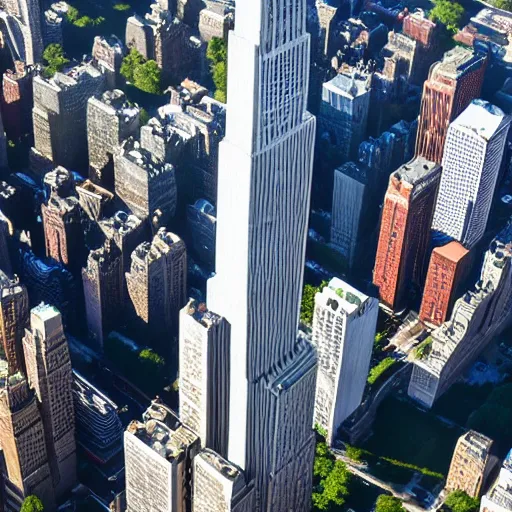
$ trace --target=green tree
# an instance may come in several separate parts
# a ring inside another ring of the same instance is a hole
[[[376,507],[376,512],[405,512],[405,508],[402,505],[401,500],[395,497],[386,495],[380,495],[377,500]]]
[[[470,497],[466,492],[460,490],[456,490],[448,495],[445,501],[445,505],[450,508],[452,512],[478,512],[480,503],[478,499]]]
[[[150,118],[150,117],[146,109],[142,108],[140,110],[139,116],[140,126],[144,126],[149,122]]]
[[[124,12],[129,10],[131,9],[131,5],[126,3],[117,3],[113,5],[113,9],[120,12]]]
[[[154,60],[150,60],[135,67],[133,74],[133,83],[138,89],[151,94],[161,94],[161,71],[157,64]]]
[[[398,362],[391,357],[388,357],[383,360],[376,366],[371,369],[367,380],[370,385],[374,385],[379,382],[391,373],[390,369]]]
[[[143,389],[153,393],[157,392],[163,386],[165,378],[165,359],[151,349],[146,348],[139,353],[138,360],[138,368],[136,380],[136,383]]]
[[[61,71],[64,66],[70,62],[65,56],[63,48],[60,44],[54,43],[46,47],[43,53],[43,58],[46,63],[46,66],[44,72],[44,77],[50,78],[54,76],[56,72]]]
[[[80,17],[80,15],[79,11],[76,7],[70,6],[69,5],[66,15],[67,20],[71,23],[75,23]]]
[[[210,62],[212,76],[215,87],[215,99],[224,103],[227,101],[227,45],[223,38],[213,38],[208,44],[207,53],[207,57]]]
[[[316,293],[322,291],[324,287],[328,285],[328,281],[324,281],[317,287],[307,284],[306,284],[304,288],[303,293],[301,304],[300,319],[303,323],[310,326],[312,325],[314,310]]]
[[[496,7],[507,11],[512,12],[512,0],[493,0],[491,3]]]
[[[44,508],[42,502],[37,496],[31,495],[26,498],[23,502],[20,512],[44,512]]]
[[[465,12],[464,7],[459,3],[449,0],[433,0],[435,6],[430,12],[429,18],[435,22],[439,22],[446,27],[447,30],[455,34],[460,27],[461,21]]]
[[[138,67],[146,62],[145,58],[140,53],[136,48],[132,48],[128,54],[123,60],[123,62],[120,71],[127,81],[134,83],[134,72]]]
[[[314,477],[320,480],[325,479],[330,473],[333,469],[334,465],[334,458],[325,442],[319,442],[316,447],[316,450],[314,464]]]
[[[326,511],[332,510],[345,504],[346,499],[349,494],[349,488],[351,480],[351,475],[342,461],[335,461],[333,467],[325,479],[323,479],[313,494],[313,503],[315,510]]]
[[[214,96],[216,100],[226,104],[227,100],[227,62],[220,62],[213,67],[213,80],[216,88]]]
[[[221,62],[227,62],[227,46],[225,41],[221,38],[214,37],[208,44],[207,51],[207,57],[209,61],[213,64],[217,64]]]

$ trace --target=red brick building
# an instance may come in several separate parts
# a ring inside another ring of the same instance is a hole
[[[425,322],[438,326],[445,322],[449,316],[452,307],[458,296],[457,292],[459,285],[464,279],[469,268],[469,251],[457,241],[453,241],[444,246],[435,248],[431,257],[420,312],[420,319]]]
[[[420,157],[404,165],[391,175],[382,214],[381,227],[374,271],[374,284],[379,287],[380,300],[391,309],[399,309],[406,304],[406,292],[414,285],[421,286],[425,274],[426,258],[434,209],[441,172],[441,167]]]
[[[416,156],[420,156],[437,163],[441,163],[443,154],[445,141],[449,125],[470,103],[474,99],[480,96],[487,61],[487,57],[483,54],[476,54],[471,50],[463,48],[459,46],[446,53],[442,61],[433,65],[430,71],[429,79],[425,82],[419,121],[416,148]]]

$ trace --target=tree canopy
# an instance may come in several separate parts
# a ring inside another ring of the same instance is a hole
[[[20,512],[44,512],[44,508],[42,502],[37,496],[31,495],[26,498],[23,502]]]
[[[152,94],[161,94],[161,71],[157,64],[154,60],[150,60],[136,67],[134,71],[134,85],[142,91]]]
[[[342,461],[337,461],[324,441],[317,442],[314,466],[314,480],[315,488],[312,498],[314,511],[330,511],[344,504],[349,493],[349,488],[351,480],[351,475]]]
[[[215,99],[224,103],[227,101],[227,45],[223,38],[213,38],[208,44],[207,53],[207,57],[210,62],[210,66],[213,80],[215,87]]]
[[[123,60],[120,72],[126,79],[139,89],[150,94],[161,94],[162,90],[161,81],[161,71],[157,64],[154,60],[146,60],[142,54],[135,48],[132,48],[128,54]]]
[[[478,512],[480,503],[478,499],[470,497],[466,492],[460,490],[456,490],[448,495],[445,501],[445,505],[450,508],[452,512]]]
[[[71,62],[65,56],[64,51],[62,45],[56,43],[52,43],[46,47],[43,53],[43,58],[47,65],[44,70],[44,77],[50,78],[54,76],[56,72],[61,71],[65,65]]]
[[[438,22],[445,26],[448,31],[455,33],[460,28],[461,22],[465,12],[464,7],[459,3],[449,0],[433,0],[435,6],[430,12],[430,19],[435,22]]]
[[[328,283],[327,281],[323,281],[318,287],[308,284],[306,284],[304,288],[303,293],[301,304],[300,319],[304,324],[311,326],[313,321],[314,310],[315,302],[315,297],[317,292],[321,292]]]
[[[375,512],[405,512],[405,509],[402,504],[401,500],[395,497],[387,495],[380,495],[377,500]]]

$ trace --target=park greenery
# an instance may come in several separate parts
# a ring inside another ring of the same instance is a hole
[[[426,358],[429,354],[432,346],[433,340],[431,336],[428,336],[425,340],[420,343],[414,350],[414,356],[415,358],[420,360]]]
[[[351,476],[346,466],[342,461],[336,460],[323,439],[317,443],[314,465],[314,489],[312,498],[314,511],[333,511],[337,510],[344,505],[350,492]]]
[[[493,389],[484,403],[469,416],[466,427],[478,431],[494,440],[498,447],[506,451],[509,447],[509,441],[512,437],[512,383],[507,383]]]
[[[74,6],[69,6],[66,14],[66,18],[68,22],[79,28],[96,27],[101,24],[105,22],[105,18],[101,16],[95,18],[85,15],[81,15],[80,11]]]
[[[445,505],[453,512],[478,512],[480,504],[478,499],[471,497],[465,492],[461,490],[455,490],[448,495],[445,501]]]
[[[158,95],[162,93],[161,86],[161,71],[154,60],[146,60],[142,54],[135,48],[132,48],[128,54],[123,60],[121,68],[121,74],[125,77],[127,81],[131,83],[137,88],[147,93]]]
[[[395,497],[387,495],[382,495],[378,497],[376,504],[375,512],[405,512],[405,509],[402,504],[401,500]]]
[[[370,386],[374,386],[380,383],[392,373],[392,368],[398,363],[395,359],[391,357],[387,357],[378,363],[375,367],[371,368],[367,381]]]
[[[44,508],[42,503],[40,499],[33,495],[29,495],[23,502],[20,512],[44,512]]]
[[[314,312],[315,300],[316,293],[322,291],[324,287],[328,285],[328,281],[323,281],[318,287],[308,284],[305,285],[301,302],[300,321],[304,324],[308,326],[312,326]]]
[[[512,0],[489,0],[489,3],[496,7],[507,11],[512,12]]]
[[[436,484],[444,478],[443,474],[431,470],[427,468],[417,466],[417,465],[401,461],[388,457],[380,457],[365,449],[347,444],[345,446],[345,453],[346,457],[358,463],[366,463],[371,473],[375,476],[383,480],[399,484],[407,484],[411,479],[414,473],[419,473],[426,477],[433,479]]]
[[[207,57],[210,62],[210,67],[215,88],[215,92],[214,95],[216,100],[225,103],[227,102],[227,44],[222,38],[213,38],[208,44],[207,53]]]
[[[465,11],[463,5],[451,0],[433,0],[434,7],[430,12],[429,18],[433,21],[438,22],[446,28],[448,32],[455,34],[460,27]]]
[[[131,5],[126,3],[117,3],[113,5],[113,9],[117,11],[122,12],[127,11],[131,9]]]
[[[165,360],[159,355],[151,349],[147,348],[140,349],[135,345],[118,333],[113,332],[108,337],[105,344],[105,355],[115,368],[121,374],[147,394],[153,395],[159,392],[164,385],[166,377]]]
[[[46,64],[43,73],[46,78],[50,78],[54,76],[56,72],[61,71],[70,61],[66,57],[64,53],[63,47],[59,44],[53,43],[46,47],[43,53],[43,58]]]

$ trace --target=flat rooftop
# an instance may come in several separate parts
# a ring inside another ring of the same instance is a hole
[[[401,180],[414,185],[423,180],[426,176],[440,167],[439,165],[426,159],[423,157],[419,156],[398,168],[394,175]]]
[[[506,116],[504,112],[499,108],[486,101],[479,99],[475,99],[452,123],[452,127],[462,127],[470,130],[474,132],[479,136],[486,140],[490,140],[498,130],[503,120]]]
[[[336,293],[338,299],[343,310],[350,314],[359,308],[361,304],[369,299],[369,297],[344,281],[334,276],[328,284],[328,288]]]
[[[354,74],[339,74],[328,82],[324,83],[324,88],[341,95],[353,98],[366,94],[369,90],[367,86],[367,77],[358,73],[354,70]]]
[[[448,260],[456,263],[465,257],[469,252],[462,244],[457,241],[451,241],[451,242],[441,247],[434,248],[434,252]]]
[[[485,59],[485,56],[474,52],[472,49],[468,49],[460,46],[457,46],[444,54],[443,60],[436,65],[435,72],[450,78],[456,79],[463,75],[476,63]]]

